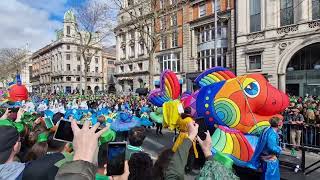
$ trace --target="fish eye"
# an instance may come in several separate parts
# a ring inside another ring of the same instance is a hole
[[[254,98],[258,96],[260,92],[260,87],[258,82],[254,81],[250,83],[245,87],[244,86],[244,91],[247,96],[251,98]]]

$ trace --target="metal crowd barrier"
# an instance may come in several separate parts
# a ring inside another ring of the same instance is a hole
[[[291,148],[295,147],[301,150],[301,170],[307,175],[315,171],[320,168],[320,160],[317,161],[311,164],[306,167],[305,158],[306,160],[306,151],[311,152],[319,153],[320,151],[320,127],[317,126],[313,124],[305,124],[298,127],[295,125],[284,123],[284,124],[279,135],[280,135],[281,146],[287,148],[285,147]],[[290,137],[294,134],[300,134],[301,132],[300,143],[301,144],[297,144],[298,140],[299,139],[295,139],[296,143],[295,145],[293,141],[292,143],[293,138]]]

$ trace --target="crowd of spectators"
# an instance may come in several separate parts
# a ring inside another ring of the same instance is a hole
[[[293,149],[298,149],[302,144],[306,146],[313,146],[320,147],[320,96],[314,96],[309,95],[302,97],[290,96],[290,105],[283,114],[284,118],[284,126],[282,131],[283,135],[283,142],[287,144],[293,145]]]

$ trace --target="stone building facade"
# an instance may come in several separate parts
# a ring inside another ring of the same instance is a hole
[[[84,88],[84,60],[80,54],[79,39],[75,29],[76,25],[76,19],[72,11],[68,10],[64,16],[63,28],[57,32],[57,40],[33,53],[32,58],[32,88],[34,92],[43,93],[53,93],[62,92],[66,93],[79,92],[85,88],[92,92],[101,91],[103,86],[102,51],[102,47],[98,45],[93,46],[87,53],[93,54],[87,58],[92,58],[88,70],[87,82],[88,86]],[[83,79],[80,79],[81,75]]]
[[[138,88],[149,87],[149,56],[147,50],[148,37],[147,32],[151,32],[153,25],[148,16],[151,10],[151,5],[148,0],[123,0],[122,2],[123,6],[120,11],[118,15],[118,25],[115,29],[116,39],[116,70],[115,74],[116,82],[116,89],[118,93],[123,93],[125,94],[134,92]],[[138,31],[136,25],[133,21],[139,19],[142,21],[146,21],[148,23],[143,23],[144,28]]]
[[[320,47],[320,19],[319,7],[320,3],[318,0],[242,0],[237,2],[237,42],[236,46],[237,62],[237,74],[256,73],[261,73],[265,75],[273,85],[292,94],[301,96],[307,94],[319,95],[320,91],[320,57],[319,53]]]
[[[148,82],[149,76],[149,58],[147,54],[139,54],[141,48],[138,35],[131,29],[134,29],[134,22],[129,23],[125,20],[129,13],[134,11],[120,11],[118,18],[119,25],[116,29],[117,41],[117,70],[116,74],[119,84],[118,89],[125,91],[129,90],[133,91],[137,88],[142,87],[151,87],[159,85],[160,74],[163,70],[168,69],[176,72],[183,91],[187,90],[192,90],[194,78],[204,70],[216,66],[222,66],[230,68],[234,68],[233,48],[234,44],[233,37],[233,0],[217,0],[218,13],[219,17],[218,24],[218,28],[217,53],[219,54],[216,63],[214,56],[214,28],[213,24],[214,20],[214,0],[158,0],[143,6],[143,13],[148,15],[150,7],[156,16],[148,20],[155,23],[150,23],[150,27],[146,27],[154,32],[158,38],[157,45],[153,58],[153,71],[154,73],[153,84],[149,86]],[[139,0],[124,0],[124,9],[132,7],[131,9],[137,9],[140,13],[141,4]],[[133,53],[131,48],[136,48]],[[134,42],[131,37],[135,37]],[[130,21],[130,18],[126,20]]]

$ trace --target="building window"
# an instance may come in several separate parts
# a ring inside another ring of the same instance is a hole
[[[160,0],[159,2],[160,8],[161,10],[164,6],[164,0]]]
[[[145,43],[141,42],[139,44],[139,55],[143,55],[144,54],[144,50],[145,46],[144,48],[144,44]]]
[[[81,60],[81,56],[79,55],[77,55],[77,61],[80,61]]]
[[[140,7],[138,10],[139,11],[139,15],[142,16],[143,14],[143,8]]]
[[[174,54],[169,54],[163,55],[158,57],[160,65],[160,70],[161,72],[167,69],[168,69],[175,72],[180,72],[180,54],[178,53],[172,53]]]
[[[227,65],[226,57],[227,53],[227,48],[217,48],[217,60],[215,60],[215,49],[209,49],[198,52],[198,71],[203,71],[210,68],[217,66],[226,67]]]
[[[170,0],[170,4],[173,5],[177,4],[177,0]]]
[[[95,67],[95,72],[98,73],[99,69],[98,67]]]
[[[65,27],[67,28],[67,35],[70,35],[71,29],[70,31],[70,26]]]
[[[66,60],[70,60],[71,58],[71,54],[66,54]]]
[[[124,66],[120,66],[120,72],[124,72]]]
[[[217,8],[217,12],[221,11],[221,3],[220,3],[220,0],[217,0],[217,6],[216,7]],[[214,3],[214,0],[213,0],[213,3]],[[213,8],[213,11],[214,11],[214,8]],[[214,7],[214,6],[213,6]]]
[[[206,6],[205,2],[204,2],[200,4],[199,7],[199,17],[202,17],[206,15]]]
[[[128,64],[129,71],[133,71],[133,65],[131,63],[129,66]]]
[[[70,45],[65,46],[67,47],[67,50],[70,50]]]
[[[114,61],[108,61],[108,65],[109,63],[110,65],[114,64]]]
[[[313,20],[317,20],[320,19],[320,0],[312,0],[312,18]]]
[[[81,69],[80,65],[77,65],[77,70],[78,72],[82,70]]]
[[[87,82],[91,82],[91,78],[87,78]]]
[[[95,57],[95,63],[98,64],[99,62],[99,58],[97,57]]]
[[[128,0],[127,3],[128,1],[128,6],[132,6],[134,4],[134,0]]]
[[[139,70],[143,70],[143,63],[138,63],[138,68]]]
[[[90,66],[87,66],[87,72],[90,72]]]
[[[71,68],[70,64],[67,64],[67,71],[70,71],[71,69]]]
[[[99,78],[97,78],[96,77],[95,82],[99,82]]]
[[[171,25],[175,27],[176,25],[177,27],[177,15],[175,12],[171,17]]]
[[[172,48],[174,48],[178,46],[178,32],[176,31],[175,30],[172,34]]]
[[[126,48],[124,47],[120,48],[122,49],[122,57],[120,58],[125,58],[126,56]]]
[[[161,35],[161,50],[167,49],[167,36],[163,35],[162,37]]]
[[[166,17],[164,16],[163,15],[160,19],[160,28],[161,30],[166,29]]]
[[[121,34],[123,35],[120,35],[122,43],[126,43],[126,34]]]
[[[293,0],[281,0],[280,3],[280,22],[281,26],[283,26],[290,25],[294,23],[294,13],[293,4]]]
[[[135,55],[135,46],[133,45],[131,46],[130,47],[130,57],[134,57]]]
[[[261,31],[261,0],[250,0],[250,32],[254,32]]]
[[[248,57],[249,61],[248,63],[249,65],[249,70],[261,70],[262,66],[261,58],[261,54],[256,54],[258,55],[251,55]]]
[[[80,77],[77,77],[76,80],[77,81],[79,82],[80,81]]]
[[[132,30],[130,32],[130,39],[133,40],[135,39],[135,32],[136,31]]]
[[[71,81],[71,77],[66,77],[66,81]]]

